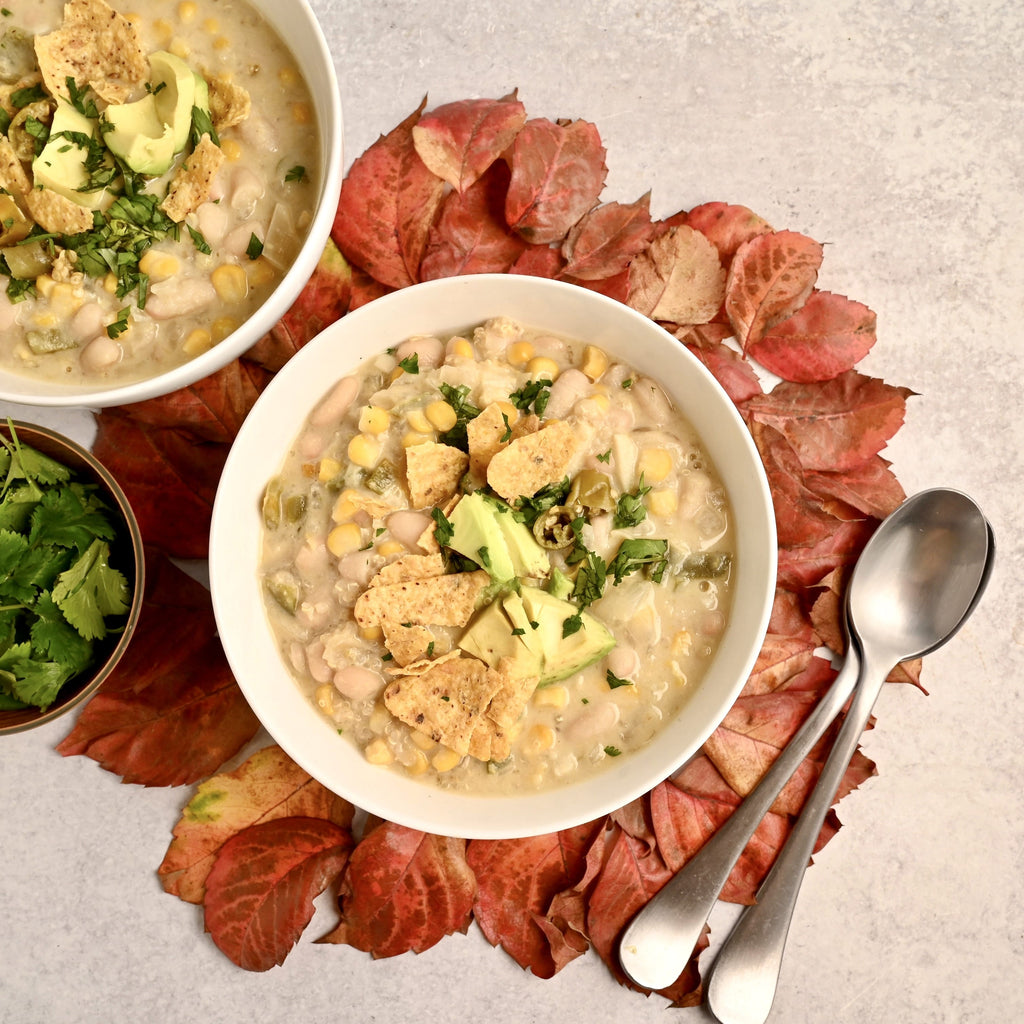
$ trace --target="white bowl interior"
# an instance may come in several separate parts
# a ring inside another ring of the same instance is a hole
[[[708,371],[662,328],[624,305],[574,285],[512,275],[481,275],[445,279],[397,291],[348,314],[293,357],[274,379],[244,423],[226,463],[213,512],[210,555],[211,586],[220,635],[235,676],[258,717],[285,751],[317,780],[364,809],[412,828],[467,838],[515,837],[551,832],[599,817],[648,791],[696,753],[734,701],[752,667],[765,635],[775,587],[776,537],[770,492],[759,456],[734,406]],[[368,763],[354,746],[342,740],[302,693],[284,665],[266,619],[257,573],[261,543],[260,501],[266,480],[279,468],[311,408],[337,379],[352,371],[360,361],[417,333],[453,334],[500,314],[541,329],[594,343],[659,381],[699,432],[727,490],[734,515],[737,543],[732,612],[721,646],[707,674],[680,713],[642,750],[620,758],[606,772],[538,794],[492,797],[446,791]]]
[[[342,119],[340,94],[332,57],[316,18],[306,0],[291,0],[285,5],[276,0],[248,0],[271,24],[291,50],[310,87],[321,140],[318,201],[309,234],[296,260],[266,302],[239,328],[213,348],[186,363],[151,378],[119,385],[61,384],[39,380],[0,369],[0,399],[36,406],[56,407],[85,405],[94,408],[115,406],[159,396],[187,386],[222,368],[257,342],[288,310],[316,267],[333,224],[342,180]]]

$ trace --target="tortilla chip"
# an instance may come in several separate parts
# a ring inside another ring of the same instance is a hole
[[[406,448],[406,472],[409,488],[411,508],[425,508],[440,505],[449,500],[456,492],[459,484],[469,465],[469,456],[457,448],[435,442],[427,442]]]
[[[565,476],[578,445],[572,426],[562,421],[553,420],[538,431],[515,439],[505,448],[493,456],[487,469],[487,482],[501,497],[510,502],[521,496],[531,497],[544,486],[560,482]]]
[[[421,675],[400,677],[389,684],[384,691],[384,703],[393,716],[463,756],[471,751],[471,747],[486,758],[490,756],[490,745],[484,752],[482,738],[494,734],[493,723],[488,724],[479,738],[474,743],[474,735],[493,696],[501,684],[501,676],[477,659],[460,657],[447,660]]]
[[[513,672],[510,659],[502,659],[497,670],[502,682],[487,711],[487,717],[501,729],[509,729],[521,716],[539,683],[539,676],[520,676]]]
[[[461,657],[463,652],[458,648],[454,648],[436,657],[422,658],[402,666],[394,665],[385,667],[385,672],[390,675],[418,676],[430,671],[437,666],[454,658]]]
[[[432,653],[436,640],[430,630],[421,625],[402,623],[386,617],[382,623],[385,646],[392,655],[396,665],[403,668],[424,659]]]
[[[350,502],[356,511],[363,511],[373,519],[384,519],[398,508],[394,505],[386,502],[375,496],[363,491],[347,488],[339,494],[338,503]]]
[[[385,619],[420,625],[464,626],[472,616],[481,593],[490,584],[490,576],[485,570],[452,574],[391,584],[384,584],[369,588],[357,599],[354,609],[354,620],[362,629],[382,625]]]
[[[469,453],[469,466],[472,474],[485,480],[487,467],[493,456],[506,447],[512,436],[510,427],[506,420],[506,415],[499,404],[492,403],[466,424]]]
[[[171,182],[166,197],[159,206],[175,223],[183,222],[188,213],[193,212],[210,197],[214,178],[223,163],[224,155],[220,148],[211,141],[210,136],[206,134],[176,173]]]
[[[369,582],[370,587],[399,583],[411,580],[442,576],[445,572],[444,558],[438,553],[432,554],[403,556],[384,566]]]
[[[23,198],[32,188],[32,183],[10,141],[5,137],[0,137],[0,187],[16,198]]]
[[[107,103],[123,103],[148,75],[148,63],[134,27],[128,19],[115,11],[103,0],[70,0],[64,7],[64,18],[61,28],[35,39],[35,51],[44,84],[52,95],[68,96],[67,78],[71,78],[80,86],[88,85]]]
[[[238,124],[249,116],[251,109],[251,101],[249,93],[223,76],[217,76],[209,79],[209,100],[211,121],[215,130],[219,133]]]
[[[483,761],[491,761],[500,762],[506,760],[511,754],[511,743],[507,736],[490,721],[486,720],[477,725],[472,735],[468,753],[473,757]]]
[[[75,234],[91,230],[94,223],[93,213],[62,195],[44,188],[30,190],[25,196],[24,200],[30,214],[37,224],[46,231],[58,234]]]
[[[423,551],[429,554],[435,554],[440,552],[441,548],[435,537],[437,522],[433,520],[416,541],[417,546]],[[451,512],[461,499],[461,495],[455,495],[441,509],[446,518]]]

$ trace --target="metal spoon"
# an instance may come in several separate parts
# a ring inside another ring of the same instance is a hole
[[[825,695],[750,794],[697,853],[684,866],[634,918],[619,941],[619,958],[624,971],[635,983],[654,990],[670,986],[684,969],[720,892],[745,846],[783,787],[851,696],[861,668],[857,648],[851,644],[840,672]],[[893,565],[890,533],[898,532],[908,514],[905,505],[881,524],[865,547],[851,578],[850,587],[891,592],[902,573],[915,568],[915,562],[902,552],[904,562]],[[916,498],[910,512],[926,499],[926,492]],[[936,582],[945,567],[940,566],[931,573]],[[976,584],[971,593],[981,590]]]
[[[715,961],[708,988],[708,1006],[721,1024],[764,1024],[773,1004],[787,935],[800,886],[825,817],[858,744],[885,679],[895,663],[932,652],[954,635],[967,619],[984,590],[993,563],[994,541],[991,528],[974,501],[956,491],[941,490],[924,491],[907,501],[885,523],[866,569],[855,574],[848,589],[847,616],[850,633],[861,657],[861,677],[853,701],[820,776],[788,840],[758,892],[756,903],[745,910]]]

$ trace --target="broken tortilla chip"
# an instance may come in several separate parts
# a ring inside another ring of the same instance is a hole
[[[194,211],[210,197],[214,178],[224,160],[224,153],[210,138],[209,134],[204,134],[199,143],[173,177],[166,196],[159,206],[176,224],[182,222],[189,213]]]
[[[94,220],[92,212],[60,194],[44,188],[37,188],[26,193],[24,197],[25,204],[31,216],[44,231],[59,234],[77,234],[91,230],[94,224]]]
[[[386,618],[382,622],[385,646],[391,654],[397,666],[404,667],[422,660],[432,654],[436,639],[429,629],[424,626],[408,623],[401,623],[394,619]]]
[[[383,566],[369,582],[370,587],[404,582],[409,580],[422,579],[440,576],[445,573],[444,559],[439,552],[431,554],[419,555],[414,554],[403,556]]]
[[[5,137],[0,137],[0,187],[16,198],[22,198],[31,190],[32,184],[11,142]]]
[[[464,626],[472,615],[482,591],[490,584],[490,576],[485,570],[452,574],[377,586],[367,589],[356,601],[353,612],[356,623],[363,629],[379,625],[387,618],[403,623],[430,625]]]
[[[510,659],[502,658],[498,665],[497,671],[502,681],[500,686],[494,695],[486,714],[500,729],[509,729],[521,716],[539,683],[539,676],[522,676],[515,673]]]
[[[60,28],[46,35],[36,37],[34,45],[37,59],[44,84],[52,95],[69,96],[67,79],[71,78],[80,86],[88,85],[104,100],[110,103],[121,103],[128,99],[135,87],[143,82],[148,72],[148,64],[134,27],[128,19],[115,11],[103,0],[70,0],[65,4],[63,22]]]
[[[532,497],[545,485],[557,483],[563,479],[576,452],[578,443],[572,427],[563,421],[553,420],[537,432],[517,438],[490,460],[487,472],[487,483],[509,503],[522,496]]]
[[[435,442],[427,442],[406,448],[406,472],[409,489],[411,508],[424,508],[441,505],[452,497],[469,465],[469,456],[457,448]]]
[[[507,414],[498,403],[491,403],[480,414],[467,422],[466,427],[469,452],[469,467],[473,475],[481,479],[486,479],[486,470],[493,456],[506,447],[512,436]]]
[[[211,121],[215,130],[219,133],[238,124],[249,116],[251,109],[251,100],[249,94],[244,88],[219,75],[209,79],[209,101]]]

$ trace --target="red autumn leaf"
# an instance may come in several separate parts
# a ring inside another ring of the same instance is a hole
[[[748,347],[748,355],[783,380],[803,383],[830,380],[853,368],[868,354],[876,340],[876,316],[867,306],[831,292],[814,291],[799,310],[767,331],[760,340],[751,343]]]
[[[250,826],[280,818],[315,818],[328,820],[343,828],[351,827],[354,811],[351,804],[332,793],[295,764],[279,746],[269,746],[255,753],[234,771],[216,775],[200,783],[173,830],[174,837],[158,870],[165,891],[185,901],[198,904],[203,902],[207,877],[220,850],[227,840]]]
[[[648,248],[634,259],[629,267],[630,281],[629,306],[653,319],[678,324],[703,324],[711,320],[717,313],[725,296],[726,274],[714,245],[702,234],[684,225],[672,229],[654,239]]]
[[[313,899],[327,888],[344,868],[353,842],[348,830],[322,818],[290,817],[277,819],[250,826],[229,839],[221,848],[206,881],[205,925],[217,946],[237,965],[249,971],[265,971],[283,962],[314,914]]]
[[[650,193],[648,193],[632,204],[606,203],[586,213],[569,231],[560,249],[567,263],[563,271],[566,276],[588,281],[596,281],[615,276],[626,270],[633,257],[646,248],[654,235],[649,211]]]
[[[813,290],[823,255],[822,245],[805,236],[789,230],[756,235],[739,246],[730,266],[726,289],[725,308],[737,338],[744,350],[761,339],[767,331],[801,307]]]
[[[487,99],[470,99],[445,104],[424,115],[411,131],[416,150],[425,165],[458,192],[464,192],[476,182],[511,144],[526,121],[526,114],[524,105],[514,95],[499,100]]]
[[[777,575],[778,586],[794,589],[812,587],[837,568],[852,565],[856,560],[877,525],[877,520],[836,521],[837,525],[833,532],[809,544],[780,548]]]
[[[571,960],[585,952],[586,941],[575,941],[548,919],[547,913],[555,896],[580,879],[584,872],[587,852],[603,825],[597,822],[556,833],[523,839],[494,841],[472,841],[467,848],[467,861],[476,876],[479,890],[474,911],[475,920],[490,943],[501,946],[524,970],[528,966],[537,977],[550,978]]]
[[[816,645],[819,641],[800,596],[792,591],[779,588],[776,592],[767,633],[789,638],[795,641],[810,641]]]
[[[736,405],[740,406],[762,392],[761,384],[751,364],[734,349],[723,343],[725,338],[731,335],[729,328],[713,323],[701,325],[690,325],[679,329],[674,333],[685,344],[689,351],[705,365]]]
[[[451,933],[467,931],[477,890],[475,877],[466,860],[466,840],[430,835],[385,821],[362,839],[354,851],[340,885],[341,923],[319,942],[348,944],[381,959],[410,951],[423,952]]]
[[[395,290],[389,286],[380,283],[365,271],[358,267],[352,267],[352,286],[349,311],[355,310],[366,304]]]
[[[348,311],[352,292],[352,269],[333,241],[329,238],[315,271],[291,307],[270,331],[245,354],[245,358],[258,364],[275,374],[292,355]]]
[[[629,290],[629,273],[628,269],[611,277],[598,280],[585,280],[568,277],[562,278],[567,282],[586,288],[625,304],[628,298]]]
[[[581,120],[565,123],[556,123],[546,119],[534,119],[526,122],[513,143],[511,157],[512,175],[505,208],[505,217],[507,224],[529,242],[543,244],[561,241],[582,216],[596,204],[603,187],[607,169],[605,162],[606,153],[595,125]]]
[[[452,192],[445,198],[438,221],[431,230],[428,244],[420,269],[420,276],[423,281],[465,274],[507,272],[525,248],[525,244],[519,236],[509,231],[503,220],[503,205],[509,179],[509,168],[503,163],[497,163],[464,192]]]
[[[813,638],[792,637],[769,632],[766,636],[752,670],[744,685],[741,696],[750,696],[774,692],[782,687],[786,681],[806,669],[814,657],[816,642]]]
[[[114,412],[101,412],[98,417],[119,416],[127,418],[149,430],[177,429],[199,441],[230,444],[251,408],[271,378],[271,372],[245,359],[238,359],[193,384],[163,396],[118,407]]]
[[[70,734],[56,748],[63,756],[87,755],[125,782],[147,786],[174,786],[191,784],[215,772],[255,735],[259,724],[233,677],[216,634],[216,625],[208,591],[167,560],[150,552],[147,561],[147,587],[134,639],[116,669],[83,710]]]
[[[559,251],[547,245],[528,245],[520,255],[510,269],[510,273],[554,279],[560,276],[564,265],[561,255]]]
[[[779,383],[770,393],[752,398],[745,407],[749,416],[780,431],[790,442],[801,466],[808,470],[846,471],[876,456],[903,424],[907,397],[914,394],[909,388],[891,386],[879,378],[866,377],[853,369],[830,381],[812,384]]]
[[[188,559],[207,558],[210,520],[218,483],[230,447],[228,443],[200,441],[190,432],[175,428],[153,428],[128,417],[120,410],[104,410],[96,415],[98,431],[91,450],[117,478],[130,502],[145,541],[173,556]]]
[[[721,202],[708,202],[695,207],[679,217],[679,223],[684,223],[705,235],[718,249],[723,265],[727,265],[740,246],[749,239],[773,231],[769,223],[745,206],[728,204]]]
[[[896,509],[906,498],[905,492],[890,468],[891,464],[880,456],[876,456],[842,472],[809,472],[804,476],[808,488],[821,498],[825,509],[833,514],[837,514],[836,507],[845,507],[863,515],[884,519]],[[854,518],[850,514],[839,518]]]
[[[390,287],[401,288],[416,282],[419,276],[419,268],[443,193],[444,182],[429,170],[416,152],[411,130],[419,120],[424,103],[416,111],[354,161],[343,183],[331,236],[345,257],[368,272],[379,282]]]

